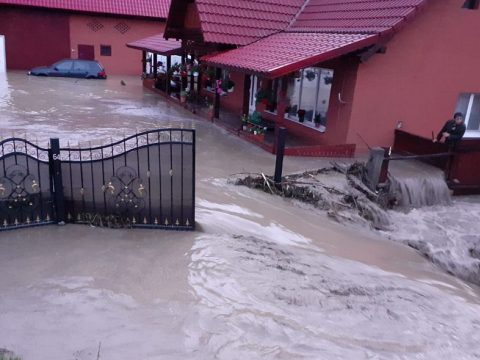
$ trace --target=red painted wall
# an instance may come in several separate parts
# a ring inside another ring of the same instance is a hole
[[[157,34],[164,31],[165,22],[158,20],[152,20],[128,18],[85,15],[71,15],[70,20],[70,30],[71,58],[78,58],[78,44],[93,45],[95,49],[95,59],[101,62],[108,74],[140,75],[142,71],[141,56],[142,52],[137,50],[126,47],[126,43]],[[112,50],[112,56],[100,56],[100,45],[110,45]],[[114,27],[120,24],[124,24],[128,26],[128,30],[123,34]],[[91,26],[94,22],[99,28],[97,31],[92,30]]]
[[[243,109],[244,82],[244,74],[239,73],[235,72],[230,72],[230,78],[235,84],[234,91],[225,95],[220,97],[220,113],[224,108],[231,113],[238,114],[238,124],[241,125],[241,120],[243,113],[242,109]]]
[[[465,0],[429,0],[426,7],[409,23],[397,33],[391,41],[387,43],[387,54],[378,54],[359,66],[352,113],[346,142],[356,142],[361,151],[367,148],[358,137],[357,132],[372,146],[389,146],[393,144],[394,130],[398,121],[402,121],[404,125],[402,129],[421,136],[430,137],[432,131],[437,132],[454,111],[459,93],[464,92],[480,92],[480,46],[478,46],[478,34],[480,34],[480,10],[461,9]]]
[[[0,6],[0,34],[5,35],[6,43],[6,47],[7,69],[28,69],[36,66],[49,65],[62,58],[68,58],[70,53],[69,38],[69,28],[68,15],[59,12],[15,7]]]

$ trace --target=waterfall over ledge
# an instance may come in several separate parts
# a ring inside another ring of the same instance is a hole
[[[427,164],[416,161],[406,160],[404,161],[392,161],[389,166],[390,194],[396,198],[398,206],[402,208],[418,208],[426,206],[441,205],[447,205],[451,204],[451,193],[446,183],[443,171]]]

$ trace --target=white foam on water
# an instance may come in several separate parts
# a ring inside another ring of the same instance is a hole
[[[477,200],[473,202],[458,198],[453,200],[452,204],[447,206],[439,205],[414,209],[406,213],[393,211],[389,212],[393,225],[392,232],[383,232],[395,241],[399,241],[415,248],[445,270],[463,279],[480,285],[480,258],[473,256],[476,250],[480,255],[480,206]]]

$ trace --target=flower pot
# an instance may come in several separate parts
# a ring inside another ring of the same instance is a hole
[[[186,96],[180,96],[180,101],[181,103],[185,103],[186,101]]]
[[[232,93],[234,91],[234,87],[232,87],[228,89],[227,90],[228,93]]]
[[[302,123],[304,122],[304,119],[305,115],[298,115],[299,122]]]

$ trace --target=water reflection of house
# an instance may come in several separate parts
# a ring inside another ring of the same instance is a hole
[[[215,118],[238,129],[241,125],[241,115],[259,110],[265,125],[287,127],[290,135],[290,144],[312,146],[304,154],[349,155],[356,149],[362,151],[369,145],[389,146],[393,143],[394,131],[399,126],[408,131],[429,138],[457,108],[466,111],[469,131],[466,136],[477,136],[479,132],[480,107],[475,106],[480,102],[480,84],[478,80],[480,49],[470,37],[480,32],[480,11],[476,0],[413,0],[399,1],[309,0],[250,1],[172,0],[165,34],[166,38],[183,40],[183,51],[212,68],[203,70],[222,80],[230,79],[235,85],[233,91],[220,95],[204,84],[211,85],[211,76],[200,76],[200,86],[194,92],[205,103],[204,99],[215,103]],[[261,100],[258,104],[255,97],[259,92]],[[303,112],[304,123],[298,120]]]
[[[72,0],[0,0],[0,34],[5,35],[6,41],[7,65],[9,69],[28,69],[36,66],[49,65],[64,58],[98,59],[104,66],[109,74],[140,74],[138,52],[125,47],[125,44],[139,38],[149,36],[164,31],[170,0],[112,0],[94,1]]]

